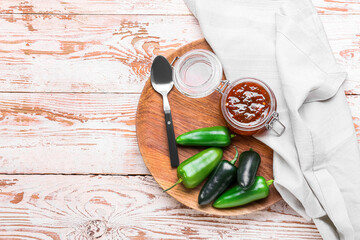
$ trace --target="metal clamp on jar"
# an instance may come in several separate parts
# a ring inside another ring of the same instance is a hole
[[[286,128],[279,120],[279,115],[276,111],[277,107],[276,97],[270,87],[264,82],[258,79],[252,78],[242,78],[234,81],[222,80],[222,66],[216,55],[209,51],[201,49],[197,49],[188,52],[182,56],[175,60],[173,75],[174,83],[177,89],[183,94],[192,98],[199,98],[208,96],[216,90],[222,94],[220,102],[222,115],[231,131],[241,135],[252,135],[267,130],[271,130],[279,136],[281,136]]]

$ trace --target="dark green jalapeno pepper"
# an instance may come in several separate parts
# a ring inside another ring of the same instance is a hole
[[[237,172],[237,181],[240,186],[244,189],[251,187],[255,180],[256,174],[260,164],[261,160],[260,155],[256,152],[251,149],[248,151],[242,152],[239,158],[239,164]]]
[[[238,152],[235,146],[236,153],[234,158],[230,162],[226,160],[222,160],[211,174],[209,178],[202,188],[200,192],[198,197],[198,201],[199,205],[204,205],[208,204],[214,200],[225,191],[228,186],[233,182],[236,177],[237,169],[234,165],[237,160],[238,156]]]
[[[231,145],[231,138],[235,137],[235,135],[231,134],[228,128],[221,126],[215,126],[213,127],[201,128],[187,132],[177,137],[176,140],[177,144],[184,146],[195,146],[216,147],[225,147]]]
[[[219,148],[212,147],[202,151],[199,153],[187,159],[180,164],[177,169],[177,174],[179,179],[173,186],[163,191],[167,191],[174,187],[178,184],[182,182],[186,188],[194,188],[200,184],[215,168],[218,165],[222,158],[223,150]]]
[[[257,176],[254,183],[250,188],[246,190],[241,187],[237,185],[233,187],[224,193],[213,203],[213,207],[218,208],[230,208],[244,205],[251,202],[261,199],[266,198],[269,194],[269,187],[273,182],[273,180],[266,181],[264,177],[260,176]]]

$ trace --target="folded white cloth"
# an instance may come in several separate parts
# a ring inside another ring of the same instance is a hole
[[[320,20],[310,0],[184,0],[198,19],[202,30],[206,39],[222,62],[227,79],[234,80],[243,77],[256,77],[268,83],[277,96],[280,119],[288,128],[280,138],[268,131],[255,136],[274,150],[274,168],[275,186],[285,201],[301,215],[314,221],[324,239],[360,239],[360,153],[348,105],[341,85],[347,76],[335,62]]]

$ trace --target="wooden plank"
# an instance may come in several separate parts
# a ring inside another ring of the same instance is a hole
[[[4,0],[0,2],[0,13],[33,13],[56,14],[158,14],[168,14],[166,15],[175,14],[183,14],[190,15],[190,12],[183,1],[184,0],[154,0],[150,1],[144,0],[113,0],[109,1],[99,0],[79,0],[75,1],[67,0],[49,0],[45,1],[41,0],[21,1]]]
[[[136,106],[139,98],[139,94],[78,94],[0,93],[0,173],[14,174],[29,173],[85,174],[89,173],[110,174],[148,174],[139,152],[136,138],[135,125]],[[360,143],[360,96],[347,96],[352,111],[354,123]],[[176,118],[174,123],[176,128]]]
[[[289,240],[300,239],[322,239],[313,223],[307,221],[298,215],[286,204],[282,201],[265,210],[242,216],[224,217],[203,214],[194,210],[187,208],[162,191],[151,176],[134,176],[130,177],[122,176],[35,176],[1,175],[0,180],[0,238],[5,239],[64,239],[99,239],[174,239],[255,239],[285,239]]]
[[[0,81],[1,91],[42,92],[123,92],[140,93],[145,81],[148,77],[152,58],[158,54],[168,54],[183,45],[203,37],[196,19],[192,16],[143,16],[123,15],[119,16],[61,15],[0,15],[0,37]],[[349,80],[345,83],[346,92],[353,94],[360,94],[360,53],[359,49],[360,19],[356,16],[341,16],[323,15],[322,19],[337,61],[349,71]],[[243,68],[244,76],[252,73]],[[264,71],[264,73],[256,73],[266,75],[270,73]]]
[[[0,172],[25,173],[94,173],[143,174],[148,173],[139,153],[136,139],[135,122],[136,106],[140,95],[104,94],[46,94],[2,93],[0,97],[1,120],[0,127],[2,134],[0,141]]]
[[[354,14],[360,14],[360,4],[359,0],[312,0],[313,3],[317,10],[320,15],[327,14],[343,14],[347,15]]]
[[[1,91],[62,92],[140,92],[146,78],[147,79],[152,58],[158,54],[165,54],[187,43],[202,37],[195,18],[191,16],[133,16],[129,15],[117,16],[107,16],[75,15],[71,16],[55,15],[0,15],[0,36],[2,36],[0,43],[0,81]]]
[[[46,1],[38,0],[24,1],[2,0],[0,3],[0,13],[34,13],[57,14],[169,14],[178,14],[187,15],[191,14],[182,0],[157,0],[153,1],[139,0],[114,0],[110,1],[96,0],[79,0],[75,1],[67,0],[50,0]],[[358,0],[313,0],[314,5],[320,14],[360,14],[360,5]]]

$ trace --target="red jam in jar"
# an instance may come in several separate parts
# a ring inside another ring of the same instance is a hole
[[[242,82],[231,89],[226,99],[226,110],[229,114],[234,120],[244,124],[255,125],[259,123],[268,116],[271,108],[271,102],[269,94],[262,86],[256,83],[252,82]]]
[[[260,80],[252,78],[244,78],[233,82],[225,89],[221,101],[221,106],[222,114],[230,129],[234,132],[241,135],[253,135],[266,129],[266,125],[271,121],[273,113],[276,111],[276,100],[274,94],[267,84],[266,84]]]

